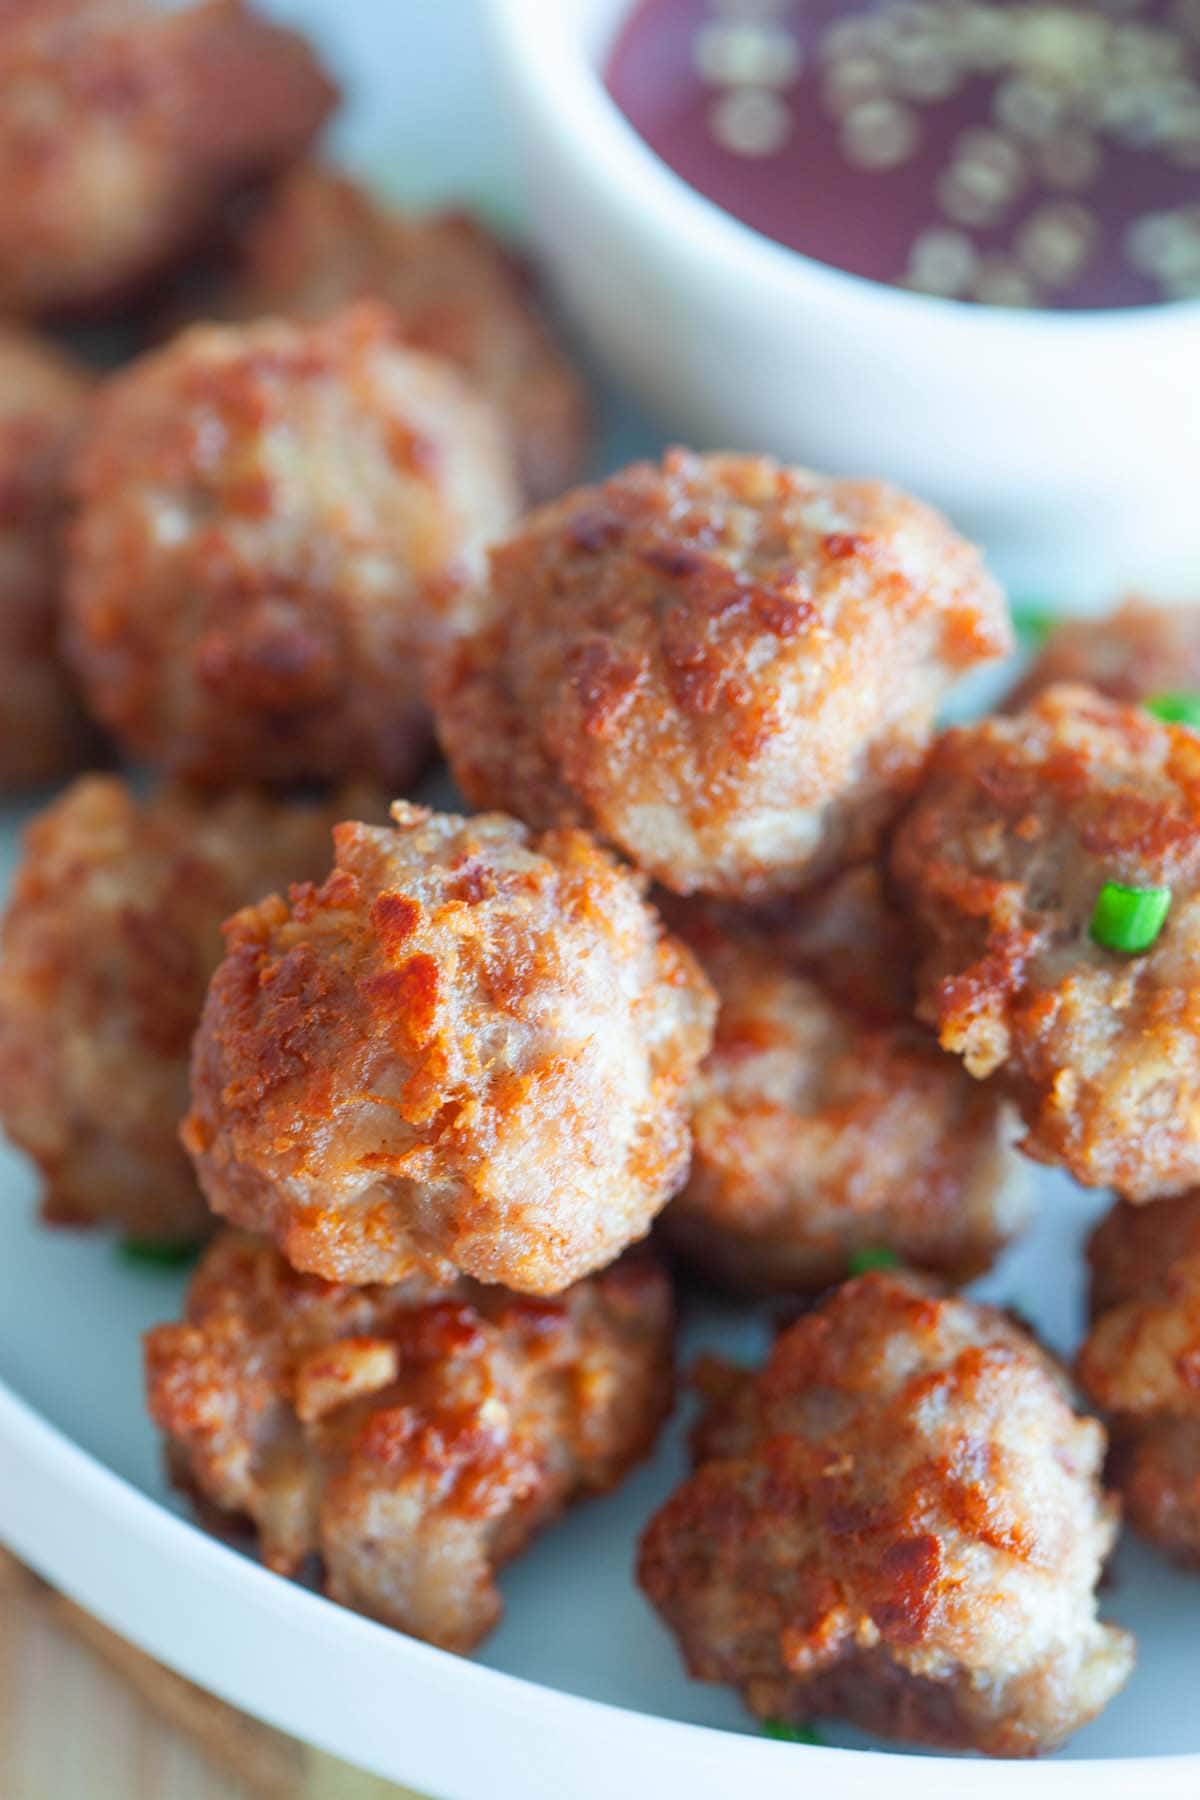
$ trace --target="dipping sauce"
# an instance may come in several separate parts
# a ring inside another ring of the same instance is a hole
[[[607,70],[609,91],[641,136],[686,181],[746,224],[798,251],[855,274],[952,298],[999,305],[1075,308],[1145,305],[1200,297],[1200,0],[993,0],[877,0],[866,8],[834,0],[640,0],[620,33]]]

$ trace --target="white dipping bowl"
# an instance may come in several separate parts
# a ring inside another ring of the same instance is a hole
[[[532,230],[563,300],[599,353],[668,428],[696,447],[764,450],[832,472],[883,475],[940,505],[982,544],[1017,596],[1077,608],[1094,607],[1131,585],[1164,598],[1200,598],[1200,302],[1103,311],[1021,311],[935,299],[849,275],[790,250],[742,224],[676,176],[641,139],[604,89],[602,64],[631,0],[486,0],[498,78],[506,95],[528,189]]]

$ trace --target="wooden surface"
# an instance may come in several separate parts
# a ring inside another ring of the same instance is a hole
[[[353,1770],[244,1717],[143,1656],[31,1575],[0,1548],[0,1795],[5,1800],[416,1800],[403,1790]]]

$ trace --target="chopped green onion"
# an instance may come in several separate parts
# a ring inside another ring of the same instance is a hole
[[[863,1247],[852,1252],[848,1259],[848,1268],[851,1276],[858,1276],[874,1270],[888,1269],[899,1266],[900,1259],[895,1251],[885,1245]]]
[[[1018,639],[1023,647],[1036,650],[1042,646],[1060,621],[1058,615],[1049,609],[1035,605],[1014,603],[1011,609],[1013,623]]]
[[[1181,724],[1194,729],[1200,729],[1200,693],[1180,691],[1160,694],[1145,701],[1145,708],[1163,722]]]
[[[782,1741],[814,1745],[820,1745],[824,1742],[819,1733],[811,1724],[803,1723],[798,1725],[779,1718],[770,1718],[763,1721],[762,1728],[764,1734],[770,1738]]]
[[[199,1255],[200,1245],[193,1243],[181,1243],[159,1242],[135,1239],[123,1239],[118,1246],[118,1252],[125,1261],[142,1266],[154,1266],[164,1268],[177,1268],[189,1265]]]
[[[1110,881],[1104,884],[1096,901],[1090,926],[1092,938],[1104,948],[1123,953],[1136,955],[1148,950],[1156,941],[1164,925],[1171,903],[1171,890],[1165,887],[1136,888]]]

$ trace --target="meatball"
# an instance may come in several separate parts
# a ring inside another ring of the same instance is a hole
[[[541,318],[529,274],[481,223],[460,211],[418,215],[384,210],[362,188],[330,170],[308,164],[288,175],[243,230],[231,285],[217,305],[223,313],[240,318],[272,314],[317,320],[362,297],[383,299],[395,311],[406,342],[452,361],[491,400],[511,433],[522,480],[530,499],[543,500],[559,493],[578,475],[589,432],[583,385],[554,342]]]
[[[166,787],[142,802],[115,776],[81,778],[30,825],[0,939],[0,1117],[11,1140],[30,1155],[44,1176],[43,1216],[55,1224],[113,1223],[138,1238],[187,1241],[202,1236],[209,1218],[177,1132],[188,1098],[188,1053],[209,976],[221,957],[221,922],[231,911],[277,886],[324,872],[332,859],[331,830],[340,808],[279,802],[243,793],[212,802]],[[365,796],[347,796],[347,805],[361,809]]]
[[[18,329],[0,325],[0,792],[51,780],[84,762],[89,749],[89,732],[57,649],[60,589],[59,536],[63,513],[64,464],[88,408],[91,384],[87,376],[48,344]]]
[[[830,480],[762,458],[673,451],[660,467],[642,463],[531,515],[492,555],[489,621],[453,657],[438,704],[440,738],[460,786],[474,804],[504,807],[537,826],[587,825],[675,892],[752,898],[797,887],[869,853],[917,777],[936,705],[952,676],[1008,647],[1006,603],[972,550],[932,511],[877,483]]]
[[[0,183],[6,199],[0,214],[0,311],[19,314],[96,308],[118,299],[182,253],[214,226],[226,196],[292,162],[313,139],[336,101],[336,92],[300,37],[255,15],[237,0],[202,0],[185,8],[165,8],[155,0],[10,0],[0,16]]]
[[[919,978],[920,1010],[974,1076],[996,1076],[1019,1104],[1027,1133],[1023,1147],[1040,1161],[1060,1164],[1085,1185],[1111,1186],[1134,1201],[1182,1192],[1200,1176],[1200,736],[1080,688],[1058,687],[1041,694],[1025,713],[950,730],[936,746],[921,793],[895,836],[893,871],[908,895],[926,949]],[[1090,936],[1097,899],[1110,881],[1135,888],[1168,887],[1172,897],[1165,928],[1145,954],[1123,955]]]
[[[211,1206],[238,1225],[273,1235],[294,1267],[340,1282],[398,1281],[418,1272],[444,1283],[461,1273],[533,1294],[557,1293],[640,1237],[684,1179],[689,1156],[686,1088],[710,1041],[714,998],[687,951],[663,932],[636,879],[574,830],[535,837],[498,814],[466,820],[397,802],[394,827],[338,826],[335,869],[325,884],[243,912],[227,931],[228,955],[213,979],[193,1055],[193,1106],[185,1135]]]
[[[438,1290],[419,1277],[392,1287],[345,1287],[295,1273],[270,1244],[228,1231],[210,1248],[191,1285],[184,1323],[160,1326],[145,1339],[149,1407],[168,1439],[176,1477],[221,1512],[250,1518],[269,1567],[291,1575],[316,1554],[329,1597],[450,1650],[469,1651],[496,1624],[503,1609],[495,1572],[576,1499],[611,1488],[648,1451],[671,1404],[672,1310],[669,1282],[651,1261],[637,1256],[572,1286],[558,1300],[536,1300],[466,1281]]]
[[[1174,1558],[1200,1565],[1200,1192],[1138,1209],[1119,1202],[1095,1233],[1090,1244],[1094,1322],[1079,1359],[1080,1378],[1092,1401],[1109,1416],[1114,1448],[1110,1468],[1133,1528]]]
[[[697,1437],[698,1467],[651,1521],[640,1546],[639,1581],[674,1633],[694,1678],[734,1684],[759,1717],[838,1716],[885,1736],[1009,1757],[1047,1752],[1097,1713],[1126,1680],[1134,1655],[1128,1634],[1097,1620],[1094,1588],[1115,1536],[1118,1513],[1097,1485],[1105,1434],[1096,1421],[1074,1415],[1064,1379],[1050,1358],[1006,1316],[990,1308],[942,1297],[913,1277],[872,1274],[851,1282],[781,1335],[759,1374],[712,1371],[717,1398]]]
[[[693,1087],[693,1157],[688,1184],[663,1217],[669,1238],[717,1279],[743,1289],[787,1292],[821,1288],[851,1272],[857,1256],[880,1249],[962,1281],[982,1271],[1026,1220],[1026,1187],[1018,1178],[1008,1118],[996,1094],[971,1079],[905,1012],[865,1011],[838,991],[838,968],[804,956],[806,935],[822,946],[830,934],[823,921],[858,900],[865,969],[891,935],[893,920],[884,905],[874,868],[855,871],[808,905],[802,926],[769,941],[764,931],[697,913],[694,900],[668,916],[699,957],[720,998],[715,1043]],[[890,997],[875,990],[876,1008]]]
[[[1019,708],[1049,686],[1061,683],[1088,685],[1116,700],[1136,703],[1167,694],[1200,692],[1200,606],[1157,606],[1133,597],[1107,618],[1067,620],[1055,628],[1008,704]]]
[[[79,500],[68,589],[68,648],[92,706],[133,754],[191,779],[292,781],[359,775],[402,786],[424,760],[430,737],[424,660],[474,617],[473,583],[485,539],[501,529],[518,504],[506,446],[495,418],[446,365],[398,345],[387,309],[365,305],[318,326],[264,321],[240,327],[197,327],[111,379],[75,471]]]

